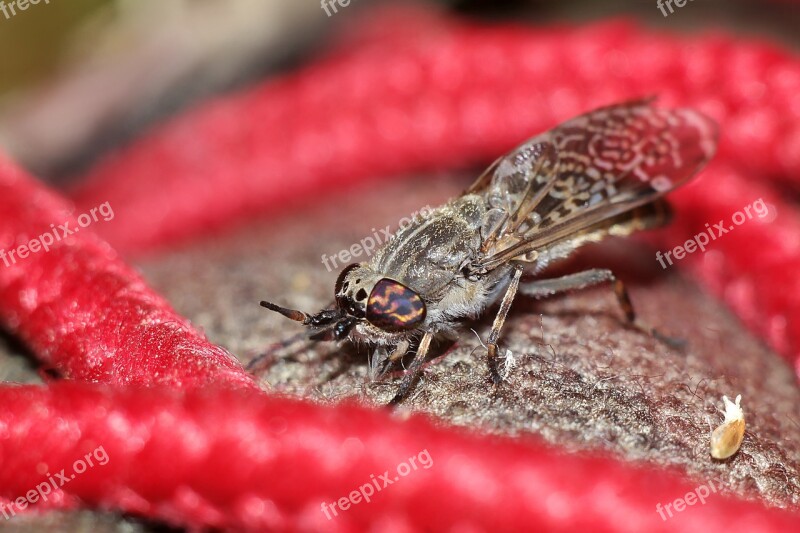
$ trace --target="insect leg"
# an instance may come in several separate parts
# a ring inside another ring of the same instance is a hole
[[[519,286],[519,282],[523,272],[523,266],[517,264],[514,268],[513,276],[501,303],[500,308],[495,318],[487,343],[487,361],[491,378],[494,383],[498,384],[502,382],[502,378],[499,373],[497,367],[497,342],[503,325]]]
[[[637,318],[626,287],[622,281],[617,278],[611,270],[605,269],[592,269],[552,279],[538,280],[520,285],[519,290],[523,295],[539,298],[549,296],[568,291],[585,289],[606,282],[610,282],[628,324],[643,332],[653,336],[660,341],[673,347],[681,347],[685,343],[681,340],[668,337],[662,334],[655,329],[641,323]]]
[[[246,364],[245,370],[252,373],[261,372],[262,363],[269,363],[269,360],[274,358],[276,353],[293,345],[303,340],[308,341],[308,337],[307,332],[301,332],[283,341],[271,344],[263,353],[259,354]],[[295,354],[282,357],[282,359],[293,359]],[[296,351],[299,352],[302,348],[302,343]]]
[[[393,362],[403,358],[408,351],[410,346],[409,340],[401,340],[389,355],[385,351],[379,352],[377,349],[372,360],[372,379],[375,380],[386,373]]]
[[[393,406],[401,402],[408,394],[413,384],[421,371],[423,363],[427,355],[433,335],[431,332],[425,332],[418,347],[414,358],[400,385],[396,394],[387,406]]]

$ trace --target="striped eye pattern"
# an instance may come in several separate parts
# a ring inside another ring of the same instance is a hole
[[[426,316],[426,306],[418,294],[404,285],[394,280],[383,278],[377,282],[370,294],[367,303],[366,318],[369,323],[387,332],[396,332],[414,329],[423,322]]]

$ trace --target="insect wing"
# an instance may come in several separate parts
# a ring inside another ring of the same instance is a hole
[[[492,177],[484,194],[488,207],[481,228],[482,244],[481,249],[484,253],[500,239],[517,231],[524,222],[532,216],[532,211],[545,197],[556,183],[558,166],[557,153],[554,145],[549,142],[529,142],[499,160],[492,171]]]
[[[514,220],[512,212],[503,220],[495,213],[496,220],[487,220],[486,226],[499,225],[486,233],[483,267],[492,267],[529,251],[534,247],[550,244],[588,227],[652,201],[688,180],[712,157],[716,147],[717,128],[714,122],[694,110],[686,109],[667,110],[653,107],[650,100],[640,100],[602,108],[576,118],[532,139],[497,161],[468,191],[485,195],[492,211],[498,207],[495,198],[519,199],[529,204],[523,206],[510,201],[504,209],[526,214],[523,219]],[[526,173],[543,170],[544,176],[527,176],[526,183],[534,184],[534,190],[521,195],[510,187]],[[534,147],[549,146],[554,147],[556,161],[532,165],[524,154],[537,154],[538,159],[549,158],[549,150]]]

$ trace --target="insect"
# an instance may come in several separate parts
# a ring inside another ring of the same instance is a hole
[[[727,396],[723,396],[723,400],[725,409],[723,413],[725,417],[723,423],[712,432],[710,448],[712,457],[716,459],[727,459],[736,453],[740,447],[743,440],[745,429],[744,413],[740,406],[741,395],[737,395],[735,403],[730,401]]]
[[[531,139],[497,160],[462,194],[401,229],[367,261],[345,267],[336,280],[334,304],[313,315],[262,301],[261,305],[311,328],[311,340],[350,340],[370,343],[387,352],[386,364],[399,360],[413,347],[417,351],[390,405],[400,402],[412,388],[435,336],[456,337],[459,322],[476,317],[499,300],[499,307],[486,343],[489,374],[496,384],[502,381],[498,368],[498,338],[516,294],[541,297],[610,282],[629,324],[653,333],[638,322],[624,285],[609,269],[593,269],[557,278],[522,281],[523,273],[536,274],[549,265],[570,255],[577,247],[610,236],[621,236],[667,223],[669,212],[664,195],[696,174],[710,160],[717,146],[717,124],[692,109],[665,110],[655,107],[651,98],[601,108],[573,119]]]

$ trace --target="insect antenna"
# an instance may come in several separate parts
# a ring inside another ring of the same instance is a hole
[[[313,315],[308,314],[301,311],[286,308],[261,300],[260,305],[268,309],[278,313],[290,319],[301,323],[312,328],[327,328],[336,324],[343,316],[342,310],[336,309],[325,309]]]
[[[288,309],[266,301],[261,301],[259,305],[273,311],[277,312],[290,319],[305,324],[309,324],[309,314],[296,310]]]

